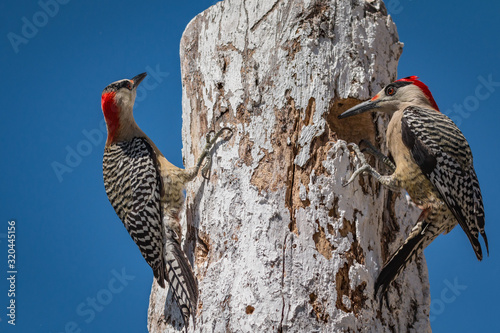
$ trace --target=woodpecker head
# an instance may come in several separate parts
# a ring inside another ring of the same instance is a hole
[[[434,109],[434,110],[439,111],[439,109],[429,89],[423,82],[419,81],[417,76],[411,76],[396,81],[388,85],[371,99],[355,106],[338,116],[339,120],[340,119],[359,114],[372,110],[386,113],[391,115],[396,111],[411,105],[416,105]]]
[[[133,107],[136,95],[136,90],[139,84],[143,81],[147,74],[148,73],[142,73],[130,79],[125,79],[114,82],[108,85],[103,91],[101,99],[101,104],[108,130],[108,142],[113,141],[121,125],[129,123],[136,123],[133,119]]]

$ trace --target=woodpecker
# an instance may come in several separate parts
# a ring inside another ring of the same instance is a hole
[[[111,83],[102,92],[101,103],[108,134],[103,157],[103,175],[105,189],[110,202],[132,238],[139,248],[144,258],[152,269],[156,280],[161,287],[165,289],[165,280],[172,289],[174,298],[181,311],[186,329],[191,314],[194,322],[197,305],[198,293],[197,284],[189,262],[181,248],[180,241],[181,232],[179,215],[183,205],[185,184],[195,178],[206,157],[207,161],[201,172],[204,177],[210,165],[210,157],[208,153],[217,139],[226,128],[222,129],[211,138],[213,132],[208,133],[205,147],[195,167],[187,169],[178,168],[168,161],[152,141],[139,127],[133,118],[133,107],[136,95],[136,89],[148,74],[142,73],[131,79],[124,79]]]
[[[478,235],[482,235],[488,253],[488,243],[484,228],[485,218],[481,192],[473,164],[472,153],[467,141],[462,133],[449,117],[441,113],[428,87],[415,76],[411,76],[396,81],[388,85],[372,98],[342,113],[338,118],[340,119],[374,110],[391,116],[386,133],[388,149],[395,165],[380,152],[375,152],[376,156],[381,157],[393,173],[389,176],[382,176],[366,162],[362,152],[356,144],[350,144],[361,161],[361,165],[344,185],[351,183],[358,175],[364,172],[371,174],[382,184],[394,191],[405,189],[413,201],[422,211],[408,237],[384,265],[375,283],[375,297],[381,289],[381,302],[390,284],[411,261],[441,233],[449,233],[458,223],[467,236],[478,259],[482,260],[483,255]]]

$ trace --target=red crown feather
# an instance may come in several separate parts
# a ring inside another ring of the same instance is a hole
[[[411,82],[415,85],[421,89],[421,90],[425,95],[433,107],[439,112],[439,108],[432,95],[428,87],[424,83],[420,81],[418,76],[409,76],[396,81],[402,81]]]

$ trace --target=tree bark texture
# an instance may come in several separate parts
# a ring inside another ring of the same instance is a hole
[[[183,154],[186,166],[194,165],[203,148],[206,132],[226,126],[233,128],[233,136],[227,141],[220,141],[212,151],[213,163],[209,182],[199,178],[187,187],[186,212],[182,218],[185,236],[183,245],[194,268],[200,291],[196,328],[191,324],[187,330],[201,332],[430,332],[429,315],[430,298],[426,264],[423,257],[412,263],[390,287],[388,302],[379,312],[378,300],[373,297],[375,280],[383,264],[403,241],[416,220],[419,211],[409,203],[404,191],[393,193],[381,187],[372,177],[363,176],[347,187],[341,186],[358,164],[357,158],[340,144],[342,140],[356,143],[365,138],[384,150],[387,118],[370,113],[342,120],[336,119],[340,113],[373,95],[396,78],[397,63],[402,50],[395,25],[380,0],[288,0],[226,0],[216,4],[194,18],[187,27],[181,41],[181,58],[183,93]],[[168,290],[159,289],[154,283],[151,297],[148,326],[151,332],[177,332],[182,328],[180,314]],[[371,163],[384,172],[390,172],[379,162],[371,159]]]

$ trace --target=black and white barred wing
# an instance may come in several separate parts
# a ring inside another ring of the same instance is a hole
[[[481,246],[478,240],[478,232],[483,236],[488,251],[488,247],[486,235],[484,231],[484,210],[480,188],[473,166],[472,154],[468,143],[460,130],[446,115],[434,110],[415,107],[408,107],[403,111],[402,124],[402,135],[404,144],[410,149],[413,158],[422,171],[436,188],[468,237],[479,260],[483,259]]]
[[[151,267],[160,286],[164,287],[165,271],[165,265],[163,257],[163,244],[161,202],[161,181],[157,167],[156,157],[152,148],[144,138],[135,138],[127,142],[120,142],[107,147],[104,154],[103,171],[105,188],[111,204],[132,238],[139,248],[144,258]]]

